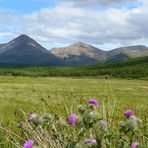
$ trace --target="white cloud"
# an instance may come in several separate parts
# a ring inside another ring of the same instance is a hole
[[[75,4],[78,6],[94,5],[98,4],[101,5],[109,5],[113,4],[126,3],[132,2],[136,2],[139,0],[54,0],[54,1],[64,3],[62,2],[67,2]],[[47,1],[51,1],[53,0],[44,0]]]
[[[141,5],[141,7],[131,9],[123,8],[125,7],[120,8],[116,8],[112,7],[105,9],[91,9],[84,7],[77,7],[69,3],[61,3],[56,6],[52,8],[44,8],[38,11],[23,15],[18,16],[8,13],[0,12],[0,29],[0,33],[3,37],[2,33],[7,32],[7,33],[3,38],[7,39],[8,37],[24,33],[29,35],[38,41],[49,46],[56,43],[58,44],[69,43],[80,41],[86,42],[97,45],[104,45],[104,47],[111,45],[111,47],[118,45],[129,45],[136,44],[145,43],[146,39],[148,39],[148,33],[147,29],[148,23],[146,20],[148,20],[148,5],[146,5],[146,0],[143,0],[144,5]],[[94,0],[94,2],[99,2],[100,4],[104,0]],[[106,0],[106,2],[111,2],[110,0]],[[93,2],[88,0],[87,0],[87,2]]]

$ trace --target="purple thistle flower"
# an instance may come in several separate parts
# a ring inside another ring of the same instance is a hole
[[[32,148],[34,143],[34,141],[33,140],[29,140],[25,142],[23,148]]]
[[[77,115],[74,113],[73,113],[69,116],[69,120],[68,123],[73,126],[76,124],[77,119]]]
[[[125,111],[124,114],[126,117],[129,117],[135,113],[131,110],[129,109]]]
[[[86,143],[93,143],[91,144],[96,143],[96,140],[94,139],[87,139],[83,141]]]
[[[18,125],[19,128],[22,128],[24,124],[23,120],[22,122],[21,120]]]
[[[139,142],[135,141],[137,142],[133,142],[131,145],[131,148],[137,148],[138,145],[139,147]]]
[[[97,108],[99,105],[99,103],[96,99],[92,98],[88,100],[88,103],[91,104],[95,105]]]
[[[37,116],[38,115],[33,113],[29,115],[28,120],[28,121],[32,121],[33,118]]]

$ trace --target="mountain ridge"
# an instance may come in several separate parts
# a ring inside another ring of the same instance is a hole
[[[147,47],[143,45],[137,45],[133,46],[121,47],[111,50],[107,51],[102,50],[87,43],[79,42],[70,45],[65,47],[59,48],[52,48],[50,51],[43,47],[38,43],[30,37],[24,34],[23,34],[7,43],[3,44],[0,44],[0,63],[3,64],[7,64],[38,65],[86,65],[95,64],[101,62],[108,62],[125,60],[129,58],[135,58],[139,57],[148,56],[148,47]]]
[[[91,63],[88,64],[93,64],[99,62],[103,62],[108,61],[106,62],[113,61],[117,61],[124,60],[130,58],[135,58],[139,57],[148,56],[148,47],[147,47],[143,45],[139,45],[123,47],[118,48],[107,51],[102,50],[95,47],[91,45],[84,43],[81,42],[79,43],[80,42],[73,44],[66,47],[59,48],[55,48],[51,49],[51,53],[52,53],[58,57],[62,58],[63,59],[67,62],[69,62],[70,60],[74,60],[73,61],[74,64],[75,63],[74,59],[72,59],[72,57],[76,57],[80,59],[81,59],[82,55],[87,57],[85,59],[90,58],[92,59]],[[82,64],[85,65],[85,63]],[[93,60],[94,58],[94,62]]]

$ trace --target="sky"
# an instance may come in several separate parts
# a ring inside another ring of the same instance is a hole
[[[148,0],[0,0],[0,43],[6,43],[20,35],[25,34],[33,38],[43,46],[48,49],[55,47],[63,47],[73,43],[81,41],[86,43],[91,44],[101,49],[106,50],[110,50],[122,46],[127,46],[138,45],[142,44],[148,46]]]

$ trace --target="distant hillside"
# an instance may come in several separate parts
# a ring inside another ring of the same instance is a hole
[[[126,54],[121,52],[121,53],[116,54],[107,58],[106,61],[107,62],[114,62],[121,61],[125,60],[130,59],[130,58],[131,57]]]
[[[31,38],[26,35],[22,35],[20,36],[6,44],[2,44],[0,47],[0,63],[3,64],[10,64],[33,65],[59,65],[61,64],[61,60],[60,59],[56,57],[47,50],[44,48]]]
[[[109,57],[112,56],[116,55],[120,53],[126,54],[128,56],[132,58],[139,57],[148,56],[148,47],[142,45],[139,45],[135,46],[122,47],[109,51],[108,54]]]
[[[51,76],[55,76],[62,77],[60,76],[69,77],[81,77],[90,76],[97,77],[102,78],[100,77],[113,78],[147,78],[148,80],[148,57],[144,57],[140,58],[137,58],[123,61],[117,62],[113,62],[96,64],[87,66],[44,66],[32,67],[8,66],[5,65],[1,66],[0,71],[0,75],[4,75],[21,76],[46,76],[44,77]]]

